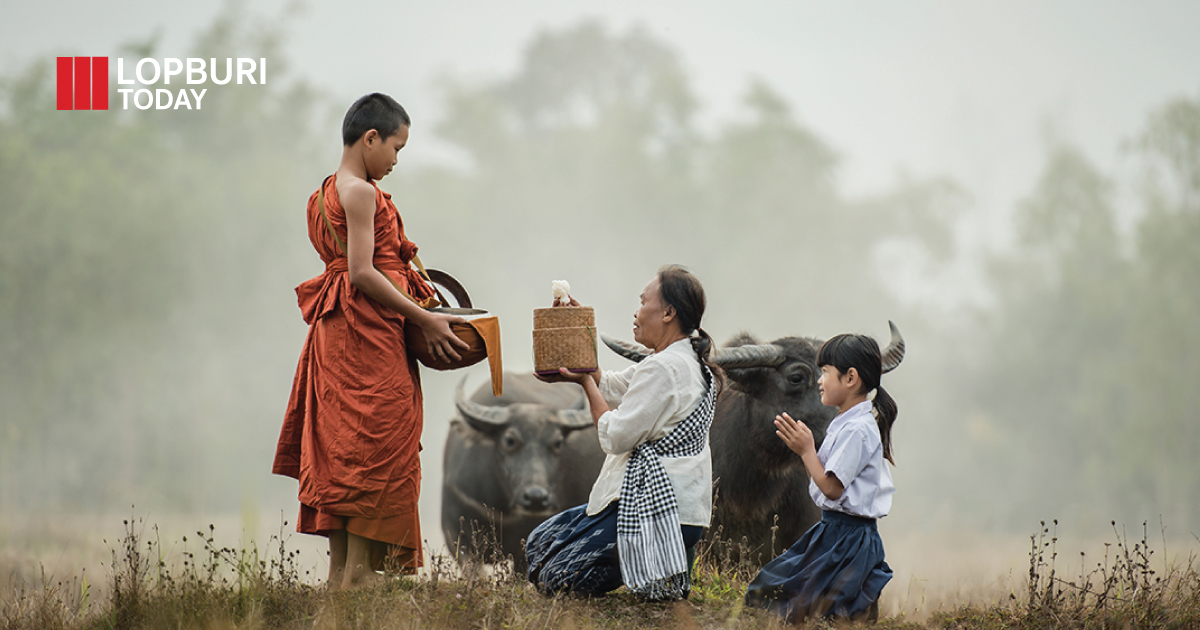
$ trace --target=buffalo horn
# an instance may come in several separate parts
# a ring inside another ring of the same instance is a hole
[[[756,367],[771,367],[778,366],[785,360],[785,356],[781,348],[772,344],[757,344],[728,348],[718,348],[713,350],[711,357],[714,363],[725,369]],[[607,346],[618,354],[634,362],[639,362],[651,354],[649,350],[640,345],[617,340],[605,335],[600,336]]]
[[[889,324],[891,335],[891,340],[882,357],[882,372],[887,373],[895,369],[901,362],[905,353],[905,342],[895,324],[889,320]]]
[[[568,430],[578,430],[592,427],[594,423],[592,415],[589,410],[560,410],[557,415],[559,425]]]
[[[634,362],[639,362],[649,356],[651,352],[641,345],[629,343],[615,339],[601,333],[601,338],[609,348],[619,355]]]
[[[464,387],[467,379],[464,377],[457,386],[455,400],[457,409],[463,418],[475,429],[481,431],[494,431],[508,424],[509,414],[507,407],[482,405],[467,398],[464,393]]]
[[[730,369],[760,367],[775,367],[783,363],[786,357],[782,348],[773,344],[754,344],[714,349],[711,356],[712,362],[724,369]]]

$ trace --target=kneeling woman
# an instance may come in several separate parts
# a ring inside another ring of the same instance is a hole
[[[721,375],[709,361],[712,339],[699,327],[705,308],[704,288],[692,274],[680,266],[664,266],[642,291],[640,308],[634,314],[634,340],[652,350],[654,354],[620,372],[571,373],[566,371],[544,380],[566,380],[579,383],[586,393],[606,459],[591,492],[588,504],[569,509],[545,521],[530,534],[526,546],[529,579],[545,594],[568,592],[581,595],[601,595],[624,585],[632,592],[647,599],[683,599],[690,590],[689,555],[712,518],[712,471],[708,437]]]

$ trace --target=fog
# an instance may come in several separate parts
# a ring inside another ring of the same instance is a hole
[[[886,342],[889,318],[905,333],[909,355],[884,382],[901,407],[894,434],[898,493],[883,532],[914,546],[1035,533],[1044,519],[1081,538],[1104,535],[1115,521],[1187,540],[1200,530],[1198,355],[1200,196],[1200,9],[1191,3],[1008,3],[985,6],[948,2],[831,6],[784,3],[609,2],[601,9],[577,2],[284,4],[199,2],[176,8],[123,0],[111,3],[47,2],[10,6],[0,32],[0,324],[0,545],[63,544],[44,523],[70,520],[83,530],[107,531],[120,515],[273,531],[297,512],[295,481],[268,474],[305,329],[292,288],[323,269],[304,232],[304,201],[340,159],[340,115],[363,92],[386,91],[406,106],[415,123],[396,170],[385,180],[426,263],[459,277],[477,304],[500,316],[506,369],[531,370],[532,310],[550,302],[550,281],[566,278],[607,335],[628,338],[639,291],[663,263],[683,263],[704,282],[710,301],[704,327],[722,342],[745,330],[763,339],[862,332]],[[198,111],[123,110],[114,91],[109,112],[54,112],[54,56],[142,57],[267,58],[266,85],[214,85]],[[458,380],[482,386],[486,368],[421,375],[426,398],[421,511],[425,538],[439,546],[441,456]],[[603,368],[623,368],[623,359],[602,353]]]

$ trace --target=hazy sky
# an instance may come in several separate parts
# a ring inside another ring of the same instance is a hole
[[[517,67],[522,48],[539,29],[560,27],[594,16],[619,32],[639,24],[677,49],[701,99],[703,120],[710,124],[738,116],[738,102],[752,76],[760,78],[785,95],[800,118],[843,155],[842,182],[849,193],[885,189],[901,173],[950,176],[970,190],[981,216],[994,216],[1030,189],[1039,170],[1049,135],[1076,143],[1106,171],[1120,170],[1120,143],[1138,130],[1150,111],[1172,97],[1200,93],[1200,3],[1185,1],[1132,3],[1102,0],[973,2],[954,0],[913,2],[683,1],[610,0],[590,3],[567,0],[312,3],[298,9],[282,0],[251,0],[243,7],[249,16],[290,19],[287,57],[311,82],[347,102],[367,91],[389,91],[411,110],[416,123],[409,159],[438,155],[435,143],[421,144],[420,131],[436,119],[438,98],[432,79],[445,70],[467,79],[497,77]],[[9,4],[0,25],[0,63],[7,69],[53,54],[115,55],[119,44],[161,32],[160,57],[185,56],[197,29],[208,24],[224,5],[216,1],[173,3],[127,0],[97,2],[47,0]]]

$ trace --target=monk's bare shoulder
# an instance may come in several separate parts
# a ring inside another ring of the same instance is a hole
[[[351,176],[343,178],[339,177],[337,184],[339,198],[348,215],[353,214],[369,216],[374,216],[375,210],[375,188],[366,180]]]

